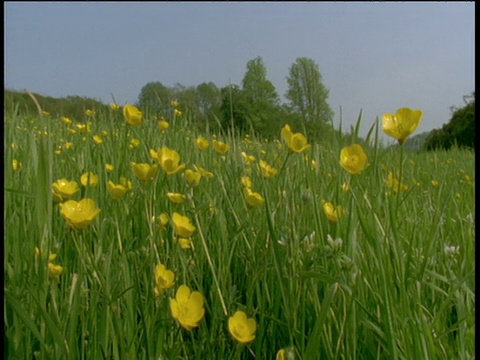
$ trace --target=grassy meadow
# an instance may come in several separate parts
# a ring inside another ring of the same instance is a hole
[[[278,140],[266,141],[249,134],[198,132],[189,118],[178,112],[163,121],[145,112],[141,124],[130,125],[119,108],[90,114],[86,124],[60,117],[23,114],[16,106],[9,106],[4,117],[4,292],[4,354],[7,359],[464,359],[475,359],[474,152],[463,150],[411,153],[400,147],[382,148],[375,144],[383,129],[380,122],[373,125],[368,141],[333,138],[327,143],[315,143],[299,152],[292,151],[279,131]],[[340,165],[340,151],[354,142],[362,144],[369,165],[359,174],[351,174]],[[73,210],[71,200],[92,199],[100,212],[90,209],[90,204]],[[177,151],[180,159],[168,153],[162,147]],[[290,123],[293,133],[303,131]],[[146,164],[144,169],[131,163]]]

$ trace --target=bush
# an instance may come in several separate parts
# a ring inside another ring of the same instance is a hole
[[[453,146],[475,149],[475,101],[474,92],[472,95],[464,98],[469,99],[464,107],[458,108],[454,108],[451,120],[440,129],[434,130],[426,140],[424,146],[426,150],[443,149],[449,149]]]

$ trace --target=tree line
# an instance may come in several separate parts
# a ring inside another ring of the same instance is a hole
[[[247,62],[244,76],[240,85],[234,84],[219,88],[212,82],[205,82],[196,86],[185,86],[178,83],[173,86],[167,86],[159,81],[150,82],[143,86],[135,103],[145,114],[146,119],[156,117],[172,120],[175,111],[201,130],[208,130],[214,132],[233,131],[237,134],[252,133],[268,138],[277,137],[281,128],[287,123],[297,130],[303,132],[312,140],[326,138],[333,132],[332,122],[334,114],[328,103],[329,90],[324,86],[318,64],[312,59],[300,57],[291,65],[287,79],[288,89],[285,95],[287,102],[282,103],[273,83],[267,78],[267,69],[261,56]],[[81,122],[89,120],[84,111],[91,109],[98,113],[110,111],[109,106],[98,100],[79,96],[69,96],[59,99],[34,93],[43,111],[53,116],[65,116]],[[32,114],[38,113],[38,108],[26,92],[5,89],[5,108]],[[177,106],[171,106],[173,101]]]
[[[319,139],[327,137],[333,129],[331,125],[334,114],[328,102],[329,91],[324,85],[318,64],[311,59],[303,57],[297,58],[290,68],[287,79],[288,89],[285,95],[287,102],[282,103],[273,83],[267,78],[267,69],[261,56],[247,62],[246,69],[241,85],[233,84],[220,88],[212,82],[205,82],[196,86],[186,87],[178,83],[173,87],[169,87],[158,81],[148,83],[142,88],[136,105],[142,109],[146,109],[155,115],[167,118],[173,115],[172,100],[177,101],[179,105],[177,109],[185,116],[189,117],[199,128],[219,131],[254,132],[266,137],[277,136],[283,124],[288,123],[305,132],[311,138]]]
[[[285,94],[286,102],[282,103],[273,83],[267,78],[267,69],[261,56],[247,62],[245,74],[240,85],[233,84],[220,88],[212,82],[205,82],[196,86],[185,86],[177,83],[174,87],[166,86],[159,81],[147,83],[140,91],[136,105],[146,112],[147,118],[154,115],[159,118],[172,119],[175,109],[201,130],[217,132],[234,130],[237,134],[253,132],[267,138],[277,138],[280,130],[286,123],[303,132],[313,141],[320,141],[334,137],[348,137],[348,134],[339,134],[332,126],[334,113],[328,103],[329,90],[324,86],[318,64],[314,60],[304,57],[297,58],[289,69],[287,78],[288,88]],[[475,94],[464,96],[465,105],[461,107],[451,107],[452,119],[440,129],[433,130],[424,142],[423,150],[448,149],[453,146],[475,148]],[[60,99],[34,94],[44,111],[54,116],[66,116],[79,121],[87,121],[85,110],[93,109],[99,112],[109,111],[109,106],[95,99],[77,96],[69,96]],[[4,107],[7,112],[11,110],[34,114],[39,112],[27,93],[5,89]],[[178,102],[178,106],[172,106],[172,101]]]

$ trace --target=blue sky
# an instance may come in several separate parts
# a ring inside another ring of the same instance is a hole
[[[219,87],[234,84],[240,85],[249,60],[261,55],[267,68],[267,75],[281,97],[286,93],[288,70],[298,57],[312,58],[318,65],[325,85],[330,91],[328,101],[335,113],[335,124],[339,123],[341,106],[344,128],[355,122],[361,109],[363,113],[362,134],[385,112],[395,112],[400,106],[424,110],[423,121],[417,133],[440,127],[450,119],[450,105],[463,106],[462,97],[474,91],[475,18],[473,2],[401,3],[263,2],[49,2],[5,2],[5,86],[17,90],[27,89],[44,95],[58,97],[76,95],[94,98],[107,103],[112,102],[112,94],[120,105],[136,102],[141,89],[147,82],[158,81],[169,87],[179,83],[186,86],[212,81]]]

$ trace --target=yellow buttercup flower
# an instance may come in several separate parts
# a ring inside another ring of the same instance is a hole
[[[300,153],[305,151],[311,148],[311,145],[307,141],[306,137],[300,133],[293,133],[290,127],[287,123],[281,131],[281,135],[287,144],[287,145],[293,152]]]
[[[147,163],[137,163],[133,162],[131,163],[134,174],[138,179],[145,181],[153,180],[158,171],[158,166],[157,164],[151,165]]]
[[[20,169],[23,165],[19,160],[15,159],[13,159],[12,162],[12,168],[14,171]]]
[[[229,318],[228,322],[228,326],[230,334],[239,342],[243,344],[246,344],[251,342],[255,339],[255,335],[257,326],[256,322],[254,318],[247,318],[246,314],[242,311],[237,311],[233,316]]]
[[[289,144],[293,135],[293,133],[291,130],[290,126],[287,123],[281,130],[281,136],[286,143]]]
[[[264,202],[265,201],[263,197],[258,193],[257,192],[253,192],[249,187],[245,187],[244,190],[244,194],[246,201],[249,206],[253,208],[261,206]]]
[[[92,186],[92,187],[97,185],[99,181],[99,177],[98,175],[91,172],[87,172],[83,174],[82,173],[80,180],[82,185],[86,187],[88,186]]]
[[[129,189],[125,186],[121,184],[115,184],[111,181],[108,181],[107,186],[108,191],[110,196],[113,200],[117,200],[123,197]]]
[[[388,178],[386,182],[387,186],[391,188],[394,192],[402,192],[407,190],[408,188],[408,186],[399,182],[399,180],[395,178],[395,176],[393,172],[390,172],[388,176]]]
[[[162,213],[157,217],[153,217],[153,219],[157,227],[162,230],[163,229],[165,229],[169,222],[169,219],[168,214],[164,213]]]
[[[136,106],[129,104],[128,104],[123,107],[123,114],[128,124],[134,126],[140,126],[142,123],[143,114]]]
[[[90,117],[95,115],[95,111],[90,109],[87,109],[85,112],[86,115]]]
[[[74,144],[71,142],[66,142],[64,145],[64,149],[67,150],[68,150],[73,147]]]
[[[88,130],[87,125],[82,123],[78,123],[75,125],[78,130],[79,131],[84,132]]]
[[[128,190],[132,190],[133,189],[133,185],[131,181],[126,178],[122,176],[121,178],[120,176],[120,184],[127,188]]]
[[[140,139],[134,138],[132,139],[131,140],[129,146],[130,149],[134,149],[138,147],[141,143]]]
[[[111,103],[110,106],[111,109],[115,111],[116,110],[120,109],[120,106],[114,103]]]
[[[43,251],[42,251],[37,247],[35,247],[35,258],[40,258],[38,257],[43,256]],[[51,253],[48,258],[49,263],[50,262],[52,262],[57,258],[57,254],[53,253]]]
[[[247,153],[243,152],[241,154],[245,163],[245,165],[249,165],[255,161],[257,161],[256,160],[255,156],[246,154]]]
[[[162,131],[166,131],[170,126],[170,125],[167,121],[163,120],[160,120],[158,124],[159,124],[159,126]]]
[[[63,202],[69,199],[78,192],[80,191],[80,189],[77,182],[68,180],[64,178],[62,178],[53,183],[52,186],[53,200],[56,202]]]
[[[177,109],[174,109],[174,115],[177,116],[182,116],[183,114],[183,112]]]
[[[397,139],[400,145],[404,144],[408,136],[410,136],[417,128],[421,122],[424,113],[420,110],[413,110],[409,108],[401,108],[397,110],[396,114],[387,113],[383,115],[383,129],[385,133],[394,138]]]
[[[196,171],[200,173],[202,177],[209,178],[213,177],[214,175],[214,174],[196,165],[194,165],[194,167],[196,170]]]
[[[166,147],[162,147],[156,152],[151,149],[150,152],[151,157],[158,161],[163,170],[169,175],[174,174],[184,169],[187,166],[184,164],[179,164],[180,160],[180,156],[177,151],[170,149]]]
[[[173,223],[175,230],[176,235],[180,237],[187,238],[189,238],[193,233],[196,229],[192,224],[189,218],[178,213],[174,212],[172,217]]]
[[[227,144],[223,142],[215,140],[213,140],[213,144],[215,151],[219,154],[224,154],[230,149],[230,145]]]
[[[62,116],[61,119],[66,125],[71,125],[73,122],[74,121],[69,118],[64,116]]]
[[[202,151],[206,149],[210,146],[209,142],[206,138],[202,137],[198,137],[196,140],[196,145],[198,149]]]
[[[241,181],[242,185],[248,188],[251,188],[253,185],[253,183],[250,177],[246,176],[242,176],[244,177],[241,177]]]
[[[174,100],[173,100],[170,102],[173,107],[175,108],[179,106],[179,102]]]
[[[266,161],[262,160],[260,162],[260,168],[262,176],[266,178],[270,178],[274,176],[278,173],[278,170],[269,165]]]
[[[99,145],[103,143],[103,139],[102,137],[98,135],[94,135],[93,138],[94,142]]]
[[[196,171],[190,170],[192,169],[187,169],[186,171],[185,169],[184,175],[186,180],[190,186],[197,186],[199,183],[202,177],[201,173]]]
[[[336,223],[343,213],[343,209],[340,205],[335,207],[331,202],[323,201],[323,207],[324,211],[327,216],[328,220],[333,223]]]
[[[102,210],[97,208],[94,200],[90,199],[83,199],[78,202],[73,200],[69,200],[63,203],[59,204],[61,210],[61,214],[67,222],[70,227],[80,230],[85,228],[92,223]]]
[[[440,185],[439,181],[435,180],[432,180],[431,183],[434,187],[438,187]]]
[[[65,269],[61,266],[53,263],[57,257],[57,254],[53,253],[51,253],[48,257],[48,271],[49,277],[55,280],[58,280],[59,276],[63,273]],[[39,248],[35,246],[35,257],[38,258],[43,255]]]
[[[57,280],[64,271],[64,269],[62,266],[49,262],[51,263],[48,263],[49,276],[54,279]]]
[[[276,355],[276,360],[295,360],[296,358],[295,353],[295,349],[292,345],[292,347],[283,348],[278,351]]]
[[[155,287],[154,292],[157,297],[162,295],[165,289],[173,287],[175,278],[175,275],[172,271],[167,269],[165,265],[159,263],[155,268],[154,273],[155,283]]]
[[[182,203],[186,200],[186,196],[182,194],[178,193],[167,192],[167,198],[174,203],[178,204]]]
[[[191,249],[192,247],[193,241],[189,238],[179,238],[174,240],[177,242],[179,242],[178,243],[182,249]]]
[[[291,139],[291,143],[288,145],[291,150],[297,153],[300,153],[310,149],[311,145],[307,143],[307,139],[304,135],[300,133],[295,133]]]
[[[366,168],[367,164],[367,156],[363,149],[361,145],[357,144],[350,145],[352,146],[345,147],[341,150],[340,157],[340,165],[351,174],[358,174],[362,172]]]
[[[190,331],[193,327],[198,327],[200,321],[204,316],[205,311],[204,308],[204,299],[201,293],[197,291],[192,291],[187,285],[181,285],[176,292],[176,296],[174,299],[170,299],[170,307],[173,317],[179,322],[181,326]]]
[[[109,163],[105,164],[105,170],[108,172],[112,172],[114,170],[114,166],[111,164],[107,164]]]

